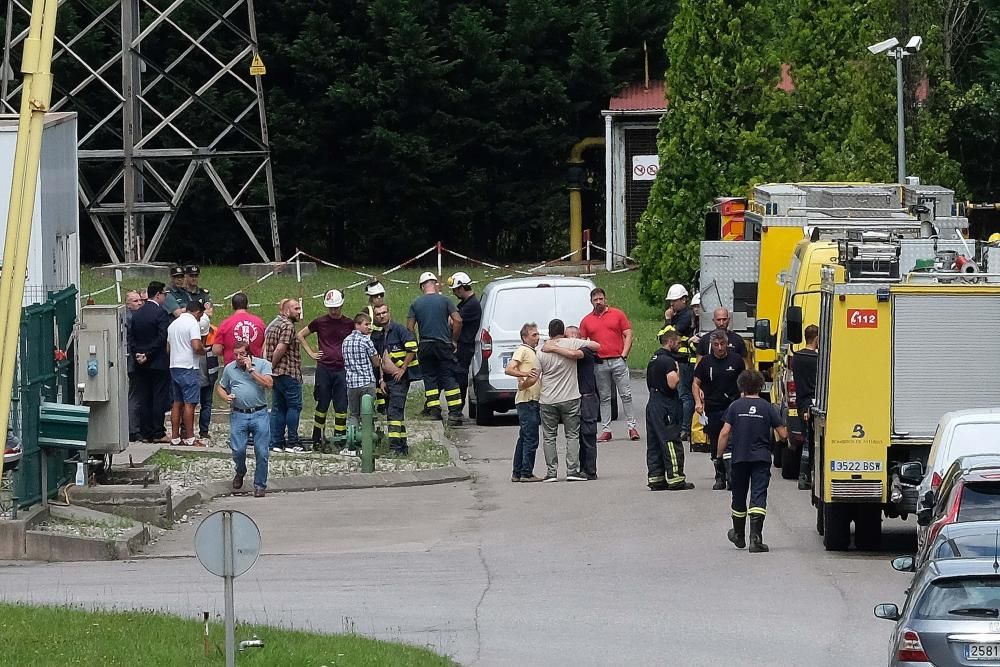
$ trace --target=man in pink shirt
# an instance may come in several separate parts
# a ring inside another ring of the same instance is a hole
[[[262,358],[265,333],[265,324],[260,317],[251,313],[247,309],[249,304],[247,295],[240,292],[233,295],[231,303],[234,312],[219,325],[216,331],[213,347],[213,352],[224,359],[224,366],[235,359],[234,350],[236,340],[243,340],[249,344],[249,350],[253,358]]]
[[[598,438],[599,442],[611,441],[611,408],[612,386],[616,386],[627,419],[629,440],[638,441],[640,437],[633,408],[627,359],[632,346],[632,326],[624,311],[607,305],[605,290],[598,287],[591,291],[592,312],[584,317],[579,326],[581,337],[600,343],[600,349],[596,363],[596,376],[601,405],[602,431]]]

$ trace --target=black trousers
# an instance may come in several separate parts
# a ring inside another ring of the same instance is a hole
[[[168,370],[153,369],[145,368],[140,363],[133,374],[133,380],[136,390],[136,399],[139,404],[139,434],[143,439],[152,440],[163,437],[166,433],[164,426],[164,406],[169,403],[170,389],[170,375]]]
[[[387,434],[389,445],[391,450],[398,453],[406,453],[408,449],[407,435],[405,423],[405,411],[409,382],[405,374],[399,382],[390,378],[386,380],[386,387],[388,394],[386,405]]]
[[[724,426],[724,422],[725,410],[711,409],[706,406],[705,410],[705,414],[707,418],[707,423],[704,428],[707,437],[708,437],[711,449],[710,456],[712,460],[718,459],[717,452],[719,437]]]
[[[135,441],[141,439],[140,422],[141,403],[137,386],[134,377],[135,371],[128,373],[128,404],[129,426],[129,437],[130,441]]]
[[[679,399],[674,399],[651,389],[646,409],[647,449],[646,453],[647,467],[647,484],[680,484],[686,481],[684,473],[684,452],[680,437],[681,429],[680,423],[681,405]]]
[[[731,476],[732,498],[731,509],[733,517],[745,517],[749,514],[766,515],[767,493],[771,472],[771,461],[755,461],[753,462],[734,462],[731,466]],[[749,492],[749,508],[746,500]]]
[[[453,417],[461,417],[462,400],[460,390],[454,376],[454,368],[457,363],[451,343],[432,340],[419,342],[418,353],[425,389],[425,396],[428,400],[426,405],[433,412],[439,414],[446,410]]]
[[[579,437],[580,447],[579,461],[581,471],[588,475],[597,476],[597,440],[598,424],[600,420],[600,397],[595,393],[593,394],[582,394],[580,401],[580,433]]]
[[[316,368],[314,391],[314,398],[316,402],[314,413],[313,439],[321,438],[324,431],[329,408],[332,402],[334,410],[334,436],[346,436],[348,406],[346,378],[346,369],[333,370],[318,364]]]
[[[474,353],[474,345],[468,346],[459,345],[458,349],[454,356],[456,360],[453,372],[455,380],[460,391],[462,406],[465,403],[469,381],[468,376],[469,370]]]

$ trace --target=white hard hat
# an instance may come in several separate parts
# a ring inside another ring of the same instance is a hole
[[[334,289],[330,289],[324,296],[324,307],[333,308],[341,307],[344,302],[344,297],[341,291]]]
[[[203,314],[199,322],[200,331],[200,335],[203,337],[208,335],[211,327],[210,323],[210,319],[208,316]]]
[[[426,271],[421,274],[418,281],[418,285],[422,285],[426,282],[431,281],[438,281],[434,273],[429,271]]]
[[[448,278],[448,285],[453,288],[461,286],[467,286],[471,285],[472,281],[469,275],[460,271]]]
[[[701,304],[700,291],[693,296],[691,300],[690,305],[694,306],[699,305]]]
[[[381,294],[385,294],[386,291],[382,284],[378,281],[373,281],[367,285],[366,290],[366,294],[369,296],[373,296]]]
[[[666,300],[673,301],[688,296],[688,291],[682,284],[672,284],[669,289],[666,296]]]

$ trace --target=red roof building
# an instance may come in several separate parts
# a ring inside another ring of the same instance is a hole
[[[665,112],[667,105],[665,94],[665,86],[663,81],[650,81],[648,87],[641,83],[634,83],[627,86],[615,96],[610,99],[608,110],[612,112],[632,111],[653,112]]]

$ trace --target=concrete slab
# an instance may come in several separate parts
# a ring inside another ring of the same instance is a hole
[[[95,276],[107,280],[109,284],[114,282],[116,269],[121,269],[123,276],[123,282],[133,283],[144,286],[153,280],[159,280],[168,285],[170,284],[170,273],[171,263],[154,263],[150,264],[128,264],[95,266],[91,270]]]

